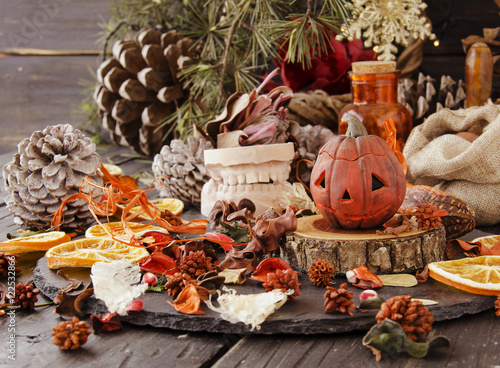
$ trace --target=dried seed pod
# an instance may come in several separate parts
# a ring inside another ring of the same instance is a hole
[[[331,313],[338,309],[342,313],[347,313],[352,316],[355,314],[350,310],[355,308],[354,304],[352,301],[353,296],[353,292],[347,292],[347,283],[342,283],[338,289],[334,287],[327,286],[324,296],[325,313]]]
[[[309,278],[312,283],[317,286],[328,286],[330,282],[335,276],[335,270],[333,266],[326,260],[320,259],[316,259],[310,266],[307,272]]]
[[[432,325],[434,321],[433,315],[420,301],[412,300],[411,295],[404,295],[400,296],[396,296],[389,299],[381,305],[380,311],[376,314],[377,323],[379,323],[386,318],[390,319],[400,324],[405,332],[407,333],[409,338],[415,341],[421,339],[427,335],[432,328]]]
[[[72,321],[64,321],[60,323],[55,327],[53,327],[52,342],[56,345],[63,350],[73,350],[78,348],[87,342],[87,339],[90,333],[90,328],[88,324],[84,321],[80,321],[77,317],[73,317]]]
[[[274,289],[280,289],[282,292],[286,292],[288,290],[294,290],[294,293],[288,296],[288,299],[295,299],[295,297],[300,295],[300,290],[299,288],[300,284],[298,281],[298,276],[297,272],[292,269],[288,269],[284,270],[281,269],[277,269],[273,272],[269,272],[267,275],[267,281],[262,284],[266,288],[266,292],[270,291]]]

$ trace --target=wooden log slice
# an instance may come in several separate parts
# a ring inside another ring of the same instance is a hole
[[[342,273],[365,264],[373,273],[397,273],[414,271],[424,268],[428,263],[445,260],[445,250],[446,244],[444,227],[440,227],[429,231],[419,230],[414,230],[398,235],[376,235],[376,229],[356,230],[332,229],[325,225],[323,217],[319,215],[298,218],[298,226],[296,231],[286,233],[280,248],[281,257],[285,258],[289,263],[303,271],[307,271],[312,262],[319,258],[328,260],[334,267],[337,273]]]

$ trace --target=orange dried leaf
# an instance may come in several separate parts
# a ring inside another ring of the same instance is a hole
[[[198,291],[196,286],[191,284],[184,288],[177,298],[175,299],[174,303],[167,301],[167,303],[174,307],[178,312],[186,314],[206,314],[200,309],[201,303],[201,297]]]

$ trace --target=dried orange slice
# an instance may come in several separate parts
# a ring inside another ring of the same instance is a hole
[[[168,210],[174,214],[174,215],[179,216],[182,212],[184,208],[184,204],[181,200],[173,198],[164,198],[160,199],[151,200],[152,203],[156,205],[161,211]],[[133,220],[136,221],[152,221],[146,214],[141,214]],[[121,205],[117,205],[117,210],[114,216],[120,217],[122,212],[125,207]],[[132,207],[127,215],[128,216],[134,214],[142,208],[139,206]]]
[[[48,232],[29,236],[12,239],[0,243],[0,251],[13,251],[17,253],[20,253],[36,251],[45,251],[57,245],[71,241],[71,237],[64,232],[60,231],[51,231],[53,232]]]
[[[130,246],[108,238],[102,237],[88,238],[80,239],[56,246],[47,251],[46,256],[48,263],[48,267],[52,269],[64,267],[91,267],[94,263],[99,261],[110,262],[116,260],[127,260],[133,263],[137,263],[146,258],[149,254],[146,248]]]
[[[109,222],[111,223],[106,223],[94,225],[87,229],[85,235],[87,238],[102,237],[109,237],[108,233],[112,233],[114,235],[125,235],[122,222]],[[135,235],[136,238],[141,237],[145,233],[149,231],[156,231],[166,233],[168,234],[168,231],[158,226],[131,222],[126,222],[127,225],[132,231]]]
[[[473,240],[472,242],[478,242],[482,244],[483,245],[490,247],[500,241],[500,235],[491,235],[487,236],[479,237]]]
[[[482,256],[448,261],[435,262],[428,264],[429,272],[429,276],[440,282],[471,293],[483,295],[500,295],[500,256]]]

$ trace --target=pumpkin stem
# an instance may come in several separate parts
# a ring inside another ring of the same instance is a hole
[[[347,114],[341,119],[344,121],[348,124],[348,127],[345,136],[354,137],[364,136],[368,136],[368,133],[365,127],[362,123],[355,115],[351,114]]]

